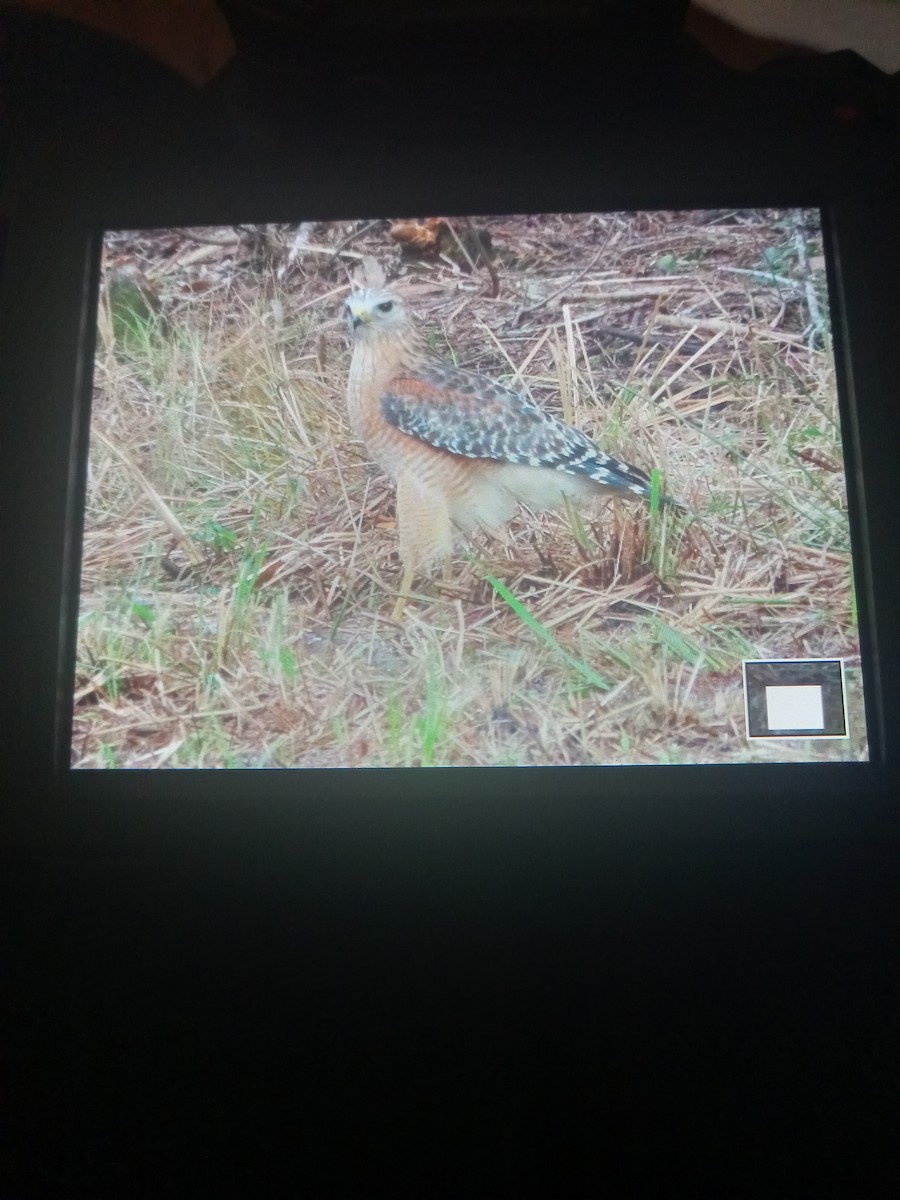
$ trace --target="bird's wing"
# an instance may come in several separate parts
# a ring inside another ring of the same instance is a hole
[[[399,430],[445,451],[468,458],[487,459],[556,470],[587,477],[604,487],[649,497],[651,480],[643,471],[601,451],[587,436],[538,407],[523,394],[471,372],[443,364],[432,364],[419,370],[403,373],[392,379],[381,397],[381,409],[387,421]]]

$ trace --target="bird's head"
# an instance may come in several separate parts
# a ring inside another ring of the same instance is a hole
[[[409,313],[404,303],[397,294],[385,288],[355,290],[345,302],[345,311],[350,330],[355,338],[376,338],[384,334],[396,333],[406,328],[410,322]]]

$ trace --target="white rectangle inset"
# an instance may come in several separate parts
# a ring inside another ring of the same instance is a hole
[[[766,686],[767,723],[769,730],[824,730],[824,715],[821,685],[804,685]]]

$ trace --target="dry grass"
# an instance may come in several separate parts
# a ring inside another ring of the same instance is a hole
[[[764,761],[862,757],[865,752],[843,471],[820,242],[811,214],[733,212],[478,219],[494,239],[498,296],[486,271],[450,254],[427,261],[403,258],[382,223],[111,235],[107,241],[107,286],[100,306],[72,754],[77,767],[479,765]],[[389,619],[400,576],[392,490],[351,437],[343,408],[348,349],[338,316],[350,266],[361,253],[373,253],[404,286],[442,351],[462,364],[528,387],[533,396],[625,458],[658,471],[687,514],[613,500],[596,511],[515,519],[508,543],[461,546],[452,585],[423,581],[401,627]],[[851,741],[746,743],[743,725],[741,658],[844,657],[852,691]]]

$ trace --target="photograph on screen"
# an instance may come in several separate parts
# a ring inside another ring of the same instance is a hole
[[[704,211],[405,217],[105,232],[97,308],[80,581],[71,763],[74,768],[304,768],[697,764],[863,761],[868,755],[845,466],[823,234],[817,209],[721,209]]]

